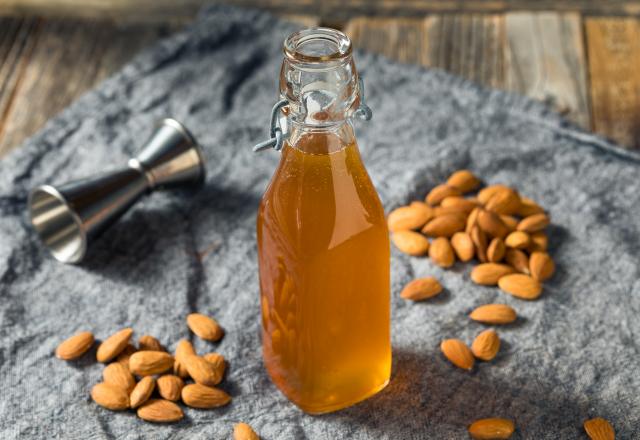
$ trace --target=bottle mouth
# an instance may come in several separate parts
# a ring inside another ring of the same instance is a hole
[[[352,45],[350,39],[343,33],[337,30],[329,28],[309,28],[293,33],[285,40],[284,47],[285,56],[289,59],[301,62],[322,62],[339,60],[344,59],[351,55],[352,49]]]

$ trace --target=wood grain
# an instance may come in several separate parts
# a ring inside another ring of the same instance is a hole
[[[631,18],[588,18],[585,25],[589,60],[589,68],[591,80],[591,94],[593,127],[595,131],[609,137],[622,144],[631,148],[640,148],[640,20]]]
[[[505,19],[506,38],[505,67],[506,85],[507,89],[544,101],[586,129],[590,129],[590,116],[587,89],[587,64],[585,53],[581,18],[579,14],[547,12],[541,13],[520,12],[506,14]]]

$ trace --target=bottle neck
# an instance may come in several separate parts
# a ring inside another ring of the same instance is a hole
[[[349,119],[329,125],[317,126],[290,121],[290,130],[287,144],[291,147],[306,153],[319,155],[334,153],[343,149],[350,145],[355,144],[355,136],[353,126]]]

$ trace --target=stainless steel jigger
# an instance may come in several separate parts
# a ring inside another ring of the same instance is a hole
[[[137,158],[130,159],[127,168],[104,174],[97,177],[71,182],[59,186],[43,185],[32,190],[29,199],[29,206],[31,222],[42,242],[46,245],[57,260],[66,263],[77,263],[83,259],[91,242],[122,215],[142,196],[156,189],[203,182],[205,176],[204,159],[197,142],[184,126],[174,119],[164,119],[144,146]]]

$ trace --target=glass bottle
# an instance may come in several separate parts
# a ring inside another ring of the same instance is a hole
[[[266,368],[273,381],[287,397],[307,413],[324,413],[347,407],[376,393],[388,383],[391,371],[389,238],[382,205],[360,157],[351,120],[360,107],[361,88],[352,55],[351,41],[342,32],[326,28],[314,28],[295,33],[286,38],[280,80],[280,90],[287,131],[279,165],[261,201],[257,221],[262,317],[263,355]]]

